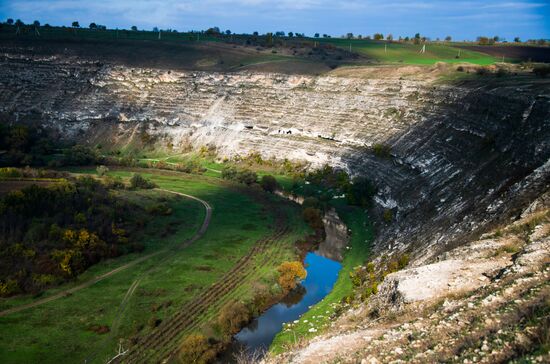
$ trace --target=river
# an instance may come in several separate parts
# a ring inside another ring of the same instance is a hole
[[[224,356],[227,361],[232,354],[244,348],[247,352],[264,352],[268,349],[274,338],[282,328],[283,324],[299,319],[302,314],[308,311],[310,307],[323,299],[332,289],[337,279],[341,266],[342,253],[348,241],[346,226],[341,222],[334,211],[328,211],[323,220],[325,226],[326,238],[316,251],[307,253],[304,262],[307,273],[306,279],[302,281],[300,285],[281,301],[270,308],[235,335],[232,347]]]

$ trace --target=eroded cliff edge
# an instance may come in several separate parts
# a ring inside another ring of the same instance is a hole
[[[377,253],[409,251],[417,264],[428,262],[438,254],[482,233],[495,224],[510,219],[548,187],[550,147],[550,81],[523,76],[481,79],[453,83],[437,81],[439,68],[403,67],[361,68],[335,72],[324,76],[309,76],[257,73],[208,73],[132,68],[82,59],[57,56],[42,57],[13,52],[3,54],[0,65],[0,113],[11,122],[39,122],[58,129],[60,137],[75,139],[116,149],[139,149],[144,133],[160,149],[182,150],[207,145],[215,146],[221,158],[260,152],[263,157],[307,161],[315,167],[326,163],[371,178],[379,187],[374,215],[391,208],[393,219],[391,223],[380,222],[375,247]],[[386,155],[374,155],[372,145],[385,145]]]

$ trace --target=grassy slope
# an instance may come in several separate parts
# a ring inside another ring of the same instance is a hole
[[[246,253],[257,239],[268,234],[273,220],[271,214],[246,195],[222,185],[217,181],[202,177],[190,177],[186,178],[143,174],[154,180],[160,187],[194,195],[208,201],[213,206],[213,215],[210,227],[204,237],[188,248],[170,254],[158,256],[66,298],[16,314],[0,318],[0,350],[2,362],[29,362],[56,363],[64,360],[79,361],[89,358],[102,361],[114,352],[119,337],[128,337],[137,332],[137,327],[144,325],[141,334],[151,330],[147,323],[151,317],[162,319],[169,316],[183,303],[204,287],[213,283],[225,272],[230,269],[239,257]],[[177,244],[193,234],[202,221],[204,212],[197,202],[182,200],[174,206],[174,219],[187,223],[173,235],[165,238],[157,238],[157,222],[153,221],[148,225],[152,229],[146,252],[168,244]],[[136,279],[140,279],[139,287],[129,301],[120,320],[119,331],[99,335],[87,329],[95,324],[112,326],[117,316],[117,311],[128,289]],[[128,256],[96,265],[78,279],[82,281],[113,268],[135,257]],[[303,224],[294,224],[294,231],[288,239],[287,249],[279,254],[281,260],[293,256],[293,240],[305,232]],[[1,301],[2,308],[25,302],[32,298],[27,297]],[[255,279],[268,277],[277,261],[265,267]],[[153,313],[151,307],[155,303],[171,302],[170,306]],[[243,297],[250,294],[250,288],[241,286],[234,294]],[[111,172],[112,175],[129,176],[128,172]]]
[[[385,51],[385,42],[380,42],[369,40],[324,39],[318,42],[332,44],[336,46],[348,49],[351,43],[353,53],[357,52],[368,57],[381,62],[386,63],[421,64],[429,65],[438,62],[447,62],[451,63],[466,62],[483,65],[492,64],[495,60],[493,57],[483,53],[461,49],[461,54],[460,58],[454,58],[458,55],[459,49],[451,46],[439,44],[426,44],[426,53],[422,54],[420,52],[422,45],[417,45],[406,43],[387,43],[387,51]]]

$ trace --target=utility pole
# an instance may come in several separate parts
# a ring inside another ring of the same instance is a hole
[[[385,49],[385,53],[387,53],[387,43],[385,43],[385,48],[384,46]]]
[[[351,54],[352,50],[352,46],[350,41],[349,47],[349,51]]]
[[[420,53],[424,54],[426,50],[426,45],[424,44],[420,52]]]
[[[159,28],[158,39],[159,40],[161,40],[161,31]]]

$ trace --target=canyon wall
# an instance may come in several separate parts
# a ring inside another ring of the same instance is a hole
[[[370,178],[380,187],[372,213],[378,229],[374,250],[381,252],[410,251],[420,264],[482,232],[495,223],[511,218],[548,187],[550,167],[550,82],[523,76],[456,83],[435,81],[428,70],[417,68],[372,68],[367,72],[349,70],[345,75],[306,76],[260,73],[207,73],[131,68],[75,58],[51,57],[43,58],[7,52],[0,59],[0,113],[7,122],[37,121],[58,129],[61,136],[117,149],[140,149],[145,140],[176,154],[190,147],[215,146],[220,158],[259,152],[264,157],[308,162],[315,167],[327,163]],[[374,155],[372,145],[387,145],[387,155]],[[392,212],[392,222],[385,222],[376,217],[389,208]]]

